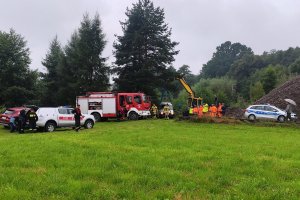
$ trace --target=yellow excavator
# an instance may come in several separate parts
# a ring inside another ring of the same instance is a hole
[[[183,77],[183,75],[181,75],[176,78],[182,85],[185,89],[189,95],[188,100],[188,106],[191,108],[196,107],[200,108],[199,107],[201,104],[203,98],[199,97],[195,97],[195,93],[190,86],[185,80]]]

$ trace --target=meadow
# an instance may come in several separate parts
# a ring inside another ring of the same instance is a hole
[[[70,129],[62,129],[52,133],[30,133],[22,134],[12,133],[1,127],[0,132],[0,199],[98,199],[300,199],[300,134],[299,127],[263,126],[247,125],[194,123],[185,121],[163,120],[138,120],[140,121],[106,122],[97,123],[93,129],[81,131],[77,133]]]

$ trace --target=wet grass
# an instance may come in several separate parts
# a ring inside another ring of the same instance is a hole
[[[0,128],[0,199],[168,199],[298,199],[300,195],[300,132],[298,127],[261,127],[246,125],[193,123],[184,121],[160,120],[142,120],[140,121],[112,122],[97,123],[94,129],[81,131],[78,134],[69,129],[52,133],[18,134],[13,134],[4,129]]]

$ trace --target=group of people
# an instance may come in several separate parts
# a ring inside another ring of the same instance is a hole
[[[28,120],[29,126],[29,130],[32,131],[36,131],[36,123],[38,119],[38,117],[34,109],[32,107],[26,114],[26,110],[21,110],[19,115],[16,117],[12,116],[10,119],[9,125],[10,129],[10,132],[18,131],[20,133],[24,133],[25,125],[26,127],[26,123]]]
[[[225,114],[225,107],[224,103],[212,104],[209,106],[207,103],[202,105],[202,103],[198,108],[197,106],[191,107],[189,109],[189,114],[192,115],[198,115],[199,118],[202,118],[203,116],[218,117],[220,118],[221,117]]]
[[[167,104],[165,105],[164,105],[162,110],[163,112],[164,117],[165,119],[169,119],[169,117],[171,110],[170,106]],[[159,117],[159,112],[158,108],[154,103],[151,108],[152,119],[153,118],[155,119]]]
[[[33,131],[35,132],[37,131],[37,127],[36,123],[38,120],[38,116],[33,108],[30,109],[27,113],[25,109],[21,110],[19,115],[16,117],[12,116],[11,118],[10,116],[9,128],[10,126],[10,132],[13,132],[17,131],[20,133],[24,133],[28,121],[29,131]],[[81,105],[77,105],[77,106],[73,111],[74,116],[75,120],[75,125],[74,129],[77,133],[80,128],[81,128],[80,119],[82,115],[81,113],[80,106]]]

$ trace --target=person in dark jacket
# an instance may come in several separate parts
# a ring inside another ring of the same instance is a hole
[[[80,105],[76,105],[78,106],[73,110],[75,121],[75,130],[77,133],[80,128],[81,128],[80,121],[81,116],[82,116],[80,108]]]
[[[291,115],[292,111],[292,105],[290,104],[288,104],[285,110],[287,114],[287,118],[286,119],[290,121],[292,121]]]
[[[26,114],[28,115],[26,115],[29,122],[29,130],[37,131],[36,130],[36,122],[38,121],[38,117],[35,111],[33,110],[35,109],[30,109],[30,111]]]
[[[18,118],[18,129],[19,133],[24,133],[24,127],[26,123],[26,113],[24,109],[22,110],[21,110],[19,115]]]

